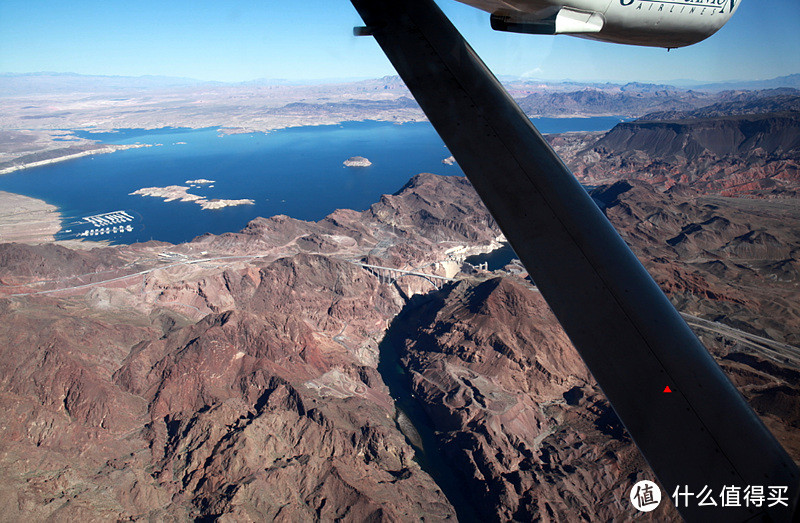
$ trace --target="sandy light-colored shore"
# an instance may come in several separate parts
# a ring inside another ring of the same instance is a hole
[[[99,154],[107,154],[122,150],[132,149],[153,146],[150,144],[130,144],[128,145],[109,145],[75,153],[71,152],[63,155],[41,160],[21,163],[0,169],[0,175],[8,174],[17,171],[47,165],[88,156]]]
[[[51,242],[55,240],[54,235],[60,230],[61,216],[56,207],[40,200],[17,194],[0,191],[0,243],[15,242],[33,244]]]

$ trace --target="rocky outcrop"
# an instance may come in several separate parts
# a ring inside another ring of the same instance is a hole
[[[154,475],[162,488],[179,494],[180,504],[189,504],[206,517],[222,516],[239,520],[331,520],[341,518],[355,521],[405,519],[416,514],[439,520],[452,514],[452,509],[433,483],[412,460],[413,454],[387,416],[393,406],[373,368],[357,365],[346,352],[321,338],[307,323],[288,314],[235,312],[209,316],[193,327],[135,348],[114,377],[125,391],[147,398],[150,418],[143,434],[150,448]]]
[[[593,195],[604,206],[606,214],[652,275],[681,311],[725,321],[729,324],[757,334],[800,346],[800,295],[795,284],[800,280],[800,211],[795,200],[770,200],[738,199],[684,194],[677,190],[660,193],[646,183],[630,181],[595,190]]]
[[[229,302],[228,310],[205,315],[199,323],[157,307],[148,315],[134,309],[111,307],[100,313],[91,294],[69,300],[69,313],[63,312],[64,299],[30,298],[17,306],[2,300],[0,336],[21,347],[0,353],[0,405],[3,409],[4,456],[50,456],[36,465],[43,482],[25,481],[32,471],[26,460],[1,460],[6,484],[15,494],[16,518],[43,517],[183,519],[209,517],[240,521],[376,520],[393,521],[419,517],[435,520],[453,518],[453,509],[432,480],[413,461],[414,452],[394,424],[394,405],[376,370],[377,344],[388,319],[400,309],[400,297],[378,279],[350,263],[317,255],[299,255],[266,263],[254,271],[218,271],[201,289],[225,294],[228,298],[206,296],[210,303]]]
[[[795,196],[800,178],[800,113],[794,112],[766,113],[716,118],[688,118],[677,120],[643,120],[621,123],[583,151],[569,155],[567,159],[574,172],[582,181],[593,184],[622,179],[639,179],[664,189],[679,185],[690,187],[696,191],[727,196],[742,195],[763,197],[778,196]]]
[[[404,269],[419,268],[424,271],[445,276],[445,270],[430,260],[447,260],[447,250],[461,246],[482,249],[493,248],[500,233],[496,223],[478,198],[468,181],[461,176],[445,177],[424,173],[412,177],[406,185],[392,195],[384,195],[366,211],[338,210],[318,222],[307,222],[280,215],[266,219],[257,217],[240,233],[233,233],[216,236],[208,235],[196,239],[193,244],[208,250],[242,251],[263,253],[267,250],[275,250],[283,253],[298,252],[330,254],[336,252],[341,257],[366,260],[367,252],[373,264]],[[409,292],[427,291],[430,287],[417,280],[403,280]]]
[[[595,148],[602,154],[625,151],[637,151],[666,162],[674,161],[680,158],[687,163],[698,161],[704,155],[712,155],[716,157],[737,156],[746,156],[756,150],[761,150],[765,156],[783,157],[797,153],[800,148],[800,114],[785,113],[722,118],[662,121],[636,121],[619,124],[595,144]]]
[[[550,92],[545,90],[532,93],[517,100],[518,104],[529,115],[537,117],[580,116],[596,115],[637,116],[657,110],[683,110],[697,108],[714,102],[717,97],[708,93],[681,90],[670,86],[664,86],[637,84],[629,84],[624,86],[594,86],[563,92]]]
[[[414,301],[391,327],[402,332],[401,361],[410,374],[413,390],[437,431],[440,450],[455,468],[480,521],[577,521],[623,519],[637,516],[626,502],[627,491],[645,467],[631,442],[578,355],[539,294],[527,284],[512,278],[498,278],[485,281],[467,281]],[[664,505],[654,517],[661,520],[678,516]]]
[[[95,273],[120,264],[122,259],[116,249],[94,249],[90,255],[83,251],[78,251],[56,244],[47,244],[35,247],[22,244],[10,243],[0,244],[0,278],[9,278],[13,280],[22,280],[28,278],[54,278],[65,276]]]
[[[475,191],[464,177],[446,177],[447,183],[441,183],[442,177],[426,174],[413,177],[408,183],[395,194],[382,196],[379,202],[371,206],[368,212],[370,217],[386,224],[409,232],[413,231],[430,241],[466,241],[474,243],[489,243],[495,239],[499,232],[496,224],[480,200],[474,197]]]
[[[686,111],[661,111],[647,114],[638,119],[646,121],[684,120],[693,119],[726,118],[732,116],[796,112],[800,111],[800,90],[792,88],[777,88],[760,91],[730,91],[721,93],[721,100],[716,103],[697,109]]]
[[[647,467],[579,357],[539,294],[528,284],[513,278],[501,278],[483,281],[465,281],[424,297],[417,297],[394,322],[390,332],[398,341],[401,363],[408,373],[413,393],[436,431],[438,449],[456,471],[478,520],[587,521],[629,519],[663,521],[679,518],[672,505],[663,505],[647,516],[634,511],[626,500],[632,483],[648,478]],[[720,365],[789,452],[800,462],[799,418],[800,392],[797,381],[800,362],[793,351],[785,354],[792,359],[779,364],[773,355],[753,353],[751,348],[704,335]]]
[[[355,156],[349,158],[343,162],[345,167],[368,167],[372,165],[372,162],[366,158],[361,156]]]

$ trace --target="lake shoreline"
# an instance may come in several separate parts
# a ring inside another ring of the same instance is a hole
[[[77,152],[72,151],[66,152],[62,155],[40,160],[36,160],[0,168],[0,175],[8,174],[19,171],[53,164],[70,160],[77,159],[98,154],[106,154],[113,153],[118,151],[146,147],[152,147],[152,144],[129,144],[125,145],[109,144],[98,144],[98,148]],[[31,155],[40,154],[47,152],[47,150],[30,153]]]
[[[411,123],[428,122],[425,118],[404,117],[394,120],[379,118],[375,119],[369,118],[354,120],[324,119],[314,122],[273,122],[263,125],[232,126],[228,125],[192,127],[173,126],[132,128],[122,127],[115,127],[99,129],[75,128],[63,129],[72,133],[109,134],[133,130],[146,131],[158,131],[171,129],[178,130],[182,129],[196,131],[206,129],[213,129],[221,136],[232,136],[240,134],[260,133],[265,134],[281,130],[306,127],[334,126],[351,123],[360,123],[371,122],[393,124],[397,125]],[[98,154],[105,154],[123,150],[141,147],[149,147],[161,144],[123,144],[105,143],[98,141],[95,148],[77,152],[73,150],[65,150],[63,154],[50,158],[2,166],[19,160],[19,158],[0,163],[0,176],[14,172]],[[548,117],[544,116],[528,116],[533,121],[539,120],[564,121],[571,120],[618,119],[622,122],[622,117],[618,115],[590,115],[577,114]],[[26,152],[26,156],[42,154],[59,151],[57,149],[44,148]],[[593,130],[575,130],[571,131],[548,132],[542,131],[543,135],[556,134],[564,134],[580,132],[593,132]]]
[[[66,221],[56,240],[67,240],[92,228],[81,221],[82,217],[125,211],[136,218],[121,232],[99,227],[91,236],[125,244],[154,240],[181,243],[207,233],[240,232],[254,218],[286,215],[301,220],[320,220],[337,209],[362,210],[404,186],[413,175],[424,172],[464,176],[457,164],[442,163],[450,154],[429,122],[401,125],[371,120],[334,125],[287,128],[278,132],[220,135],[220,128],[163,128],[158,130],[120,129],[112,133],[74,130],[75,138],[100,141],[108,152],[129,148],[138,148],[124,155],[96,154],[100,147],[85,152],[75,148],[62,158],[29,157],[28,168],[0,176],[0,190],[40,199],[59,208]],[[537,120],[535,124],[543,133],[556,134],[609,129],[618,122],[618,118],[562,119]],[[368,158],[372,164],[368,169],[342,168],[342,160],[356,154]]]
[[[31,244],[49,243],[55,241],[55,235],[62,229],[62,217],[59,208],[42,200],[0,190],[0,243],[8,243],[13,242]]]

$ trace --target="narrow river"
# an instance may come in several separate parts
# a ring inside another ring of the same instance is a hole
[[[405,340],[419,323],[418,314],[414,314],[415,303],[430,297],[415,297],[394,320],[380,346],[380,358],[378,369],[395,402],[396,411],[395,420],[399,428],[416,451],[415,459],[419,464],[436,482],[455,509],[460,522],[478,522],[477,511],[466,494],[466,487],[440,451],[433,425],[422,404],[413,394],[409,375],[401,365],[400,354]]]

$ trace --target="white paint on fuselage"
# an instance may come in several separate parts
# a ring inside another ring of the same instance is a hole
[[[580,11],[594,12],[602,15],[604,20],[603,28],[597,33],[579,35],[585,38],[635,45],[674,48],[693,44],[703,40],[718,31],[730,18],[737,8],[740,0],[458,0],[491,13],[509,11],[545,17],[562,7]]]
[[[667,1],[653,0],[612,0],[604,14],[606,23],[598,38],[625,43],[663,47],[680,47],[696,43],[707,38],[719,30],[729,20],[739,3],[732,0],[671,0]]]

